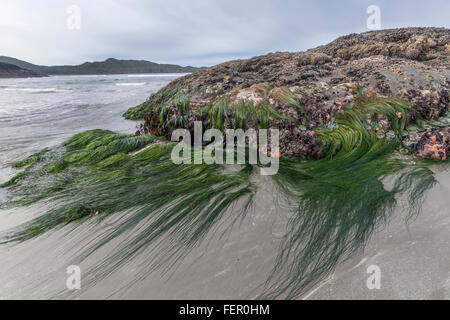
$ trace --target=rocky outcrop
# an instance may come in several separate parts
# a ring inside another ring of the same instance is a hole
[[[419,131],[414,133],[419,136],[415,141],[405,138],[407,143],[419,143],[421,130],[416,125],[417,115],[422,119],[445,126],[448,115],[450,84],[450,30],[443,28],[406,28],[371,32],[344,36],[326,45],[303,52],[279,52],[244,60],[235,60],[177,79],[142,105],[130,110],[127,115],[131,118],[143,115],[145,120],[139,132],[169,136],[178,125],[190,129],[194,121],[203,121],[205,128],[212,126],[208,118],[208,109],[219,101],[225,99],[229,102],[228,117],[232,126],[234,114],[233,108],[242,103],[250,103],[257,107],[267,103],[283,117],[270,119],[270,127],[281,129],[281,151],[283,155],[306,157],[317,156],[318,140],[315,133],[317,128],[333,128],[336,115],[347,105],[353,104],[362,93],[368,100],[386,97],[402,99],[413,103],[415,112],[408,115],[407,125]],[[185,113],[179,106],[180,99],[188,99],[188,109]],[[297,103],[289,101],[293,97]]]

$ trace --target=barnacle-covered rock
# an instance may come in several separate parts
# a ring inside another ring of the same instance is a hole
[[[416,154],[418,157],[425,158],[441,160],[446,160],[449,152],[450,152],[450,128],[446,128],[441,130],[433,130],[425,133],[419,142],[416,146]]]
[[[258,110],[262,105],[271,107],[280,117],[270,117],[270,127],[280,129],[283,154],[304,157],[315,157],[321,140],[315,137],[317,129],[335,128],[334,118],[346,107],[356,105],[362,97],[367,100],[375,100],[381,98],[398,98],[412,103],[414,109],[405,116],[405,127],[416,126],[418,121],[438,121],[448,113],[450,94],[450,30],[445,28],[405,28],[369,32],[341,37],[329,44],[303,52],[278,52],[243,60],[230,61],[183,77],[175,80],[140,106],[129,110],[126,115],[129,119],[145,119],[141,127],[141,133],[150,133],[170,137],[172,131],[181,126],[191,129],[193,121],[202,121],[206,129],[212,126],[207,113],[219,102],[226,100],[228,109],[225,115],[228,120],[224,122],[225,128],[236,124],[234,108],[241,103],[252,105]],[[380,136],[386,136],[389,125],[386,119],[375,120],[370,123]],[[180,107],[180,98],[188,102],[187,109]],[[250,120],[250,125],[258,125]]]

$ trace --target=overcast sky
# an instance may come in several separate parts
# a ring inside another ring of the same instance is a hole
[[[415,26],[429,26],[450,27],[450,0],[444,0],[388,0],[384,1],[374,0],[326,0],[302,1],[296,0],[67,0],[0,0],[0,55],[11,56],[38,64],[78,64],[86,61],[103,60],[109,57],[124,59],[143,59],[163,63],[200,66],[208,66],[232,59],[249,57],[275,51],[301,51],[330,42],[339,36],[350,33],[368,31],[366,22],[369,15],[365,13],[369,5],[378,5],[381,10],[381,27],[388,28]],[[71,4],[80,7],[81,26],[80,30],[70,30],[67,26],[68,15],[67,10]]]

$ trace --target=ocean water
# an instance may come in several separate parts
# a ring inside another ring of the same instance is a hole
[[[111,298],[138,299],[253,299],[263,292],[261,287],[272,269],[290,213],[278,199],[273,182],[267,177],[253,177],[258,187],[252,211],[239,226],[235,227],[219,238],[211,234],[198,248],[194,248],[178,266],[168,272],[157,271],[131,285],[152,259],[150,249],[141,253],[114,274],[88,287],[82,286],[81,291],[68,291],[66,287],[67,267],[75,264],[80,266],[82,273],[99,262],[126,238],[118,238],[81,263],[73,259],[81,250],[107,228],[113,228],[118,218],[126,219],[126,212],[101,221],[88,221],[75,228],[63,227],[32,240],[17,244],[0,244],[0,299],[24,299],[73,298],[98,299]],[[180,75],[114,75],[110,76],[67,76],[33,79],[0,79],[0,182],[4,182],[15,173],[10,164],[45,148],[58,145],[75,134],[90,129],[106,129],[127,133],[134,133],[137,123],[125,120],[121,116],[127,109],[142,102],[151,94]],[[334,274],[303,298],[310,299],[450,299],[450,174],[448,166],[435,166],[434,170],[439,184],[431,190],[423,204],[423,213],[407,224],[400,203],[389,224],[374,235],[365,251],[340,264]],[[0,209],[0,233],[40,215],[53,204],[39,203],[26,208]],[[370,266],[378,266],[381,272],[381,289],[372,291],[366,286],[370,275],[366,272]],[[6,190],[0,190],[0,202],[6,197]],[[233,215],[234,208],[229,208],[224,218]],[[220,225],[214,234],[221,234]]]
[[[135,122],[124,120],[121,116],[130,106],[134,106],[146,100],[149,95],[180,75],[156,74],[149,75],[119,75],[97,76],[59,76],[44,78],[16,79],[0,79],[0,181],[5,180],[5,175],[9,175],[8,168],[10,163],[43,149],[43,148],[57,145],[77,133],[94,128],[103,129],[108,129],[120,132],[133,133],[136,126]]]

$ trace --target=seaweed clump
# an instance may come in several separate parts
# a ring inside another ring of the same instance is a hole
[[[153,245],[155,257],[147,270],[163,267],[169,268],[181,259],[206,236],[213,226],[220,222],[226,209],[238,201],[244,201],[237,211],[234,222],[249,212],[257,186],[250,182],[254,169],[251,165],[242,165],[239,170],[230,172],[222,165],[175,165],[170,158],[174,144],[164,139],[149,135],[137,136],[120,134],[109,131],[95,130],[76,135],[59,148],[47,150],[18,163],[17,167],[27,166],[24,171],[3,186],[9,186],[12,197],[4,206],[24,206],[40,201],[52,201],[52,208],[42,215],[8,234],[4,241],[25,241],[63,225],[76,226],[78,222],[95,217],[103,218],[109,215],[128,212],[127,219],[121,219],[117,227],[103,235],[79,256],[84,259],[110,241],[134,229],[130,237],[94,269],[97,280],[108,275],[145,249]],[[280,161],[280,171],[273,178],[279,187],[280,195],[295,203],[273,271],[264,286],[263,298],[298,298],[334,270],[336,265],[364,248],[372,233],[388,219],[399,197],[406,197],[408,217],[414,217],[420,210],[421,199],[436,182],[426,160],[411,162],[411,155],[401,154],[397,151],[405,147],[403,141],[407,116],[412,110],[411,104],[405,101],[393,99],[366,100],[362,98],[357,103],[344,106],[336,116],[333,129],[318,129],[316,134],[324,147],[319,160],[305,160],[284,156]],[[375,119],[381,115],[387,119],[392,135],[380,136],[376,127],[369,124],[368,119]],[[235,126],[245,127],[243,121],[251,121],[251,113],[243,112]],[[394,179],[393,187],[387,189],[384,178]],[[221,105],[214,116],[220,119],[225,107]],[[213,122],[220,127],[223,122]],[[164,235],[168,241],[160,241]]]

